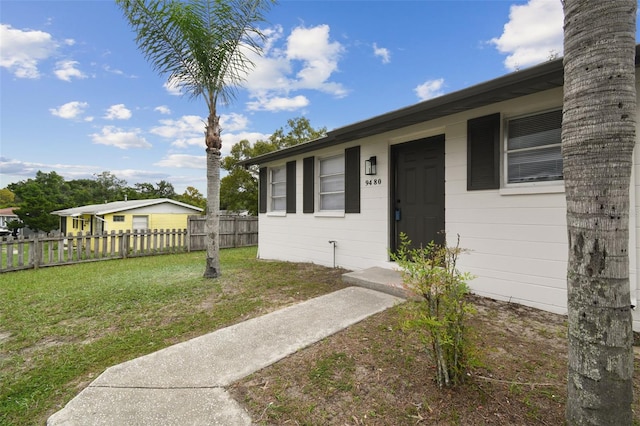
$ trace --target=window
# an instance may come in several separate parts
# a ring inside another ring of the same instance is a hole
[[[133,230],[145,230],[149,229],[149,220],[148,216],[138,215],[134,215],[133,218],[133,222],[132,226]]]
[[[319,193],[320,211],[335,210],[344,210],[345,202],[345,159],[343,155],[327,158],[319,160],[319,185],[320,189]]]
[[[271,211],[284,211],[286,208],[286,169],[282,166],[277,168],[270,168],[270,172],[271,180],[270,178],[271,190]]]
[[[507,126],[508,139],[506,143],[507,183],[516,183],[559,180],[563,179],[561,143],[562,110],[556,110],[539,114],[509,120]]]
[[[113,218],[113,222],[124,222],[124,215],[114,215]]]
[[[80,226],[80,222],[78,218],[74,217],[72,220],[72,226],[74,229],[78,229]]]

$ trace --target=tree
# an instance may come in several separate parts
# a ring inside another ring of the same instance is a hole
[[[7,188],[3,188],[1,189],[0,190],[0,208],[7,207],[11,207],[14,205],[15,195],[12,191]]]
[[[162,180],[154,185],[150,183],[138,183],[134,184],[136,195],[135,193],[136,198],[145,199],[162,198],[166,198],[175,199],[177,195],[174,188],[172,184],[164,180]]]
[[[14,212],[25,225],[33,230],[38,231],[49,232],[58,228],[59,224],[59,217],[50,214],[50,212],[65,208],[69,205],[68,191],[68,187],[63,177],[54,172],[46,173],[38,171],[35,178],[10,184],[8,188],[15,193],[19,206]]]
[[[207,210],[205,226],[207,242],[205,277],[214,278],[220,275],[219,244],[219,224],[221,143],[219,117],[217,109],[218,101],[228,103],[233,99],[235,92],[253,64],[248,55],[261,53],[261,43],[265,38],[256,25],[264,21],[264,16],[273,2],[268,0],[194,0],[187,2],[176,0],[116,0],[127,20],[136,33],[136,43],[156,71],[169,77],[169,81],[194,98],[203,97],[207,104],[208,114],[205,130],[205,137],[207,173]]]
[[[568,344],[569,348],[567,418],[568,425],[630,425],[632,421],[632,404],[633,342],[629,278],[629,194],[635,139],[636,95],[635,84],[635,52],[636,0],[601,1],[593,0],[564,0],[564,98],[562,139],[569,247],[568,276]]]
[[[95,177],[96,187],[94,195],[94,199],[98,202],[104,202],[123,201],[126,188],[127,181],[118,178],[112,173],[108,171],[105,171],[99,174],[94,174]]]
[[[177,200],[191,205],[205,209],[206,207],[206,200],[203,196],[199,191],[199,190],[191,186],[188,186],[182,195],[177,196]]]
[[[247,211],[251,214],[257,214],[258,204],[258,171],[257,166],[253,166],[248,169],[238,164],[241,161],[277,150],[313,140],[326,135],[326,127],[315,129],[311,126],[309,119],[304,117],[300,117],[287,120],[287,125],[276,130],[267,141],[258,140],[252,145],[248,140],[243,140],[233,146],[229,155],[223,161],[221,166],[230,173],[221,180],[221,205],[232,211]]]

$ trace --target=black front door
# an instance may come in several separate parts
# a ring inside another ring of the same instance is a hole
[[[444,153],[445,139],[443,134],[403,144],[392,146],[392,154],[395,180],[393,188],[392,209],[392,227],[393,231],[392,240],[392,250],[398,249],[400,233],[404,233],[412,242],[413,247],[425,246],[430,242],[443,243],[445,238],[444,232],[445,224],[445,204]]]

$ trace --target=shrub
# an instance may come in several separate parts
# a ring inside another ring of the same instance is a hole
[[[465,316],[473,312],[473,308],[466,300],[469,290],[467,282],[473,278],[470,274],[459,271],[456,266],[458,255],[464,251],[459,246],[459,235],[456,247],[448,247],[446,243],[441,246],[432,242],[425,247],[411,248],[411,242],[405,234],[401,234],[401,244],[396,253],[391,253],[391,257],[401,268],[405,288],[417,296],[416,303],[407,305],[407,317],[403,324],[405,328],[424,330],[423,341],[430,352],[436,365],[436,379],[440,387],[454,386],[463,382],[470,359],[471,345],[466,337]]]

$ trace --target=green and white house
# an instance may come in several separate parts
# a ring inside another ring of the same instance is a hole
[[[563,88],[563,69],[561,58],[442,96],[330,131],[325,137],[244,161],[245,166],[258,165],[260,169],[259,230],[259,258],[319,263],[358,270],[374,267],[396,268],[388,253],[397,247],[400,233],[406,233],[415,245],[442,240],[444,232],[453,243],[459,234],[461,247],[470,250],[459,259],[459,266],[477,277],[469,283],[476,294],[502,300],[507,300],[562,314],[566,313],[567,296],[566,281],[568,251],[561,143]],[[637,149],[634,154],[636,167],[632,176],[630,224],[630,269],[632,300],[636,306],[640,287],[640,219],[640,155]],[[640,311],[634,311],[634,329],[640,330]]]

